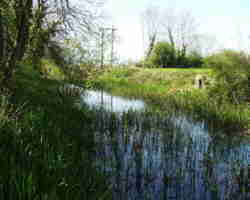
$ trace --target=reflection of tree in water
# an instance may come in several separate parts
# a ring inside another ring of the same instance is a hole
[[[114,199],[134,199],[138,200],[143,199],[209,199],[232,199],[236,195],[243,194],[245,190],[241,189],[243,184],[248,184],[248,173],[239,171],[238,175],[243,178],[238,180],[232,171],[235,165],[239,165],[234,161],[238,160],[240,164],[248,152],[244,153],[244,148],[241,149],[237,143],[228,141],[224,138],[221,139],[209,137],[204,129],[198,124],[192,124],[191,128],[184,129],[180,125],[173,123],[173,119],[150,113],[138,113],[130,112],[119,116],[104,113],[102,120],[97,120],[96,131],[96,138],[98,146],[98,160],[102,160],[100,164],[106,172],[110,179],[114,193]],[[236,189],[238,184],[240,189]],[[185,121],[178,120],[182,123]]]

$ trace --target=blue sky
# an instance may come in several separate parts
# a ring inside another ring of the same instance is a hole
[[[250,40],[247,35],[250,35],[250,0],[170,0],[116,0],[106,0],[105,9],[107,13],[111,16],[110,25],[114,24],[118,31],[121,41],[116,46],[116,50],[118,55],[122,60],[127,59],[135,60],[143,56],[143,44],[142,33],[141,16],[143,11],[150,6],[155,6],[163,9],[173,8],[176,10],[187,10],[194,16],[197,23],[199,24],[198,29],[200,33],[212,38],[216,38],[217,43],[216,44],[217,48],[235,48],[248,49],[250,46]]]

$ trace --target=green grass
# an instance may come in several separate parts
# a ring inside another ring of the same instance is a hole
[[[0,199],[41,200],[53,199],[57,200],[70,199],[112,199],[112,195],[105,175],[96,168],[93,159],[96,145],[94,139],[95,125],[98,119],[96,113],[83,106],[81,110],[73,106],[73,99],[68,98],[60,99],[57,92],[57,88],[64,83],[64,78],[59,69],[52,69],[52,73],[42,79],[39,73],[30,65],[24,64],[18,71],[12,83],[13,95],[1,94],[0,99],[0,161],[1,165],[0,176]],[[232,130],[241,129],[248,122],[249,112],[244,105],[238,106],[227,104],[220,105],[210,99],[205,90],[192,90],[192,92],[168,92],[173,88],[190,88],[193,83],[193,77],[197,74],[212,75],[212,71],[207,69],[146,69],[130,68],[128,69],[110,69],[101,74],[97,73],[89,79],[88,84],[97,87],[102,87],[116,94],[131,97],[142,98],[156,109],[171,112],[181,110],[199,121],[205,119],[213,126]],[[54,64],[48,64],[53,68]],[[113,127],[111,119],[110,126]]]
[[[194,89],[194,80],[196,75],[199,74],[205,76],[209,79],[213,79],[213,71],[210,69],[157,69],[129,68],[119,68],[117,69],[107,69],[100,75],[91,80],[92,86],[98,88],[102,88],[114,94],[134,98],[138,98],[142,99],[159,110],[180,111],[197,120],[203,121],[204,120],[211,125],[209,127],[219,128],[225,131],[225,132],[239,134],[238,131],[247,130],[249,123],[249,119],[250,113],[247,105],[233,105],[227,102],[219,103],[210,98],[208,93],[208,89]]]
[[[50,78],[58,80],[63,80],[65,78],[65,74],[63,73],[62,69],[57,66],[53,61],[46,59],[42,59],[41,63],[42,65],[42,69],[43,73],[45,73],[46,74],[48,78]]]
[[[14,94],[1,94],[0,99],[0,161],[1,165],[0,176],[0,199],[41,200],[51,199],[55,200],[72,199],[112,199],[112,195],[105,175],[96,168],[93,159],[96,145],[94,138],[95,126],[98,119],[96,113],[83,106],[81,110],[73,106],[73,99],[68,98],[60,99],[57,92],[57,88],[64,83],[62,75],[57,71],[42,79],[39,73],[31,65],[24,65],[18,71],[12,83]],[[116,69],[108,70],[91,78],[88,84],[97,87],[102,87],[116,94],[131,97],[141,98],[159,110],[174,111],[181,110],[199,120],[205,119],[216,127],[234,130],[244,127],[250,112],[243,106],[234,107],[229,104],[219,105],[210,99],[205,90],[195,90],[191,92],[183,92],[169,93],[170,88],[190,88],[194,77],[197,73],[213,75],[211,70],[205,69],[145,69],[130,68],[132,69]],[[115,123],[111,121],[109,125],[112,129]]]
[[[102,87],[106,90],[110,91],[117,95],[121,95],[136,98],[144,98],[147,100],[153,98],[153,99],[157,98],[161,99],[162,96],[168,96],[171,91],[177,89],[182,90],[186,90],[193,89],[195,75],[199,74],[204,75],[209,77],[212,75],[212,71],[209,69],[153,69],[131,68],[115,68],[105,70],[102,74],[91,78],[90,82],[93,87],[101,88]]]
[[[107,81],[111,80],[111,82],[123,86],[127,84],[131,84],[138,85],[141,87],[150,89],[154,90],[156,89],[163,93],[164,88],[166,92],[169,88],[188,88],[193,86],[194,79],[195,75],[199,74],[207,76],[211,76],[212,72],[210,69],[153,69],[131,68],[117,68],[119,69],[106,70],[102,75],[97,78],[99,79],[94,83],[98,84],[98,81],[102,84],[104,81],[107,88],[109,86]]]
[[[110,192],[104,175],[95,166],[93,162],[93,155],[95,144],[93,136],[93,126],[91,125],[95,120],[94,114],[86,108],[78,109],[73,106],[73,99],[68,98],[60,99],[57,94],[57,87],[64,83],[56,78],[41,78],[37,72],[30,66],[20,68],[22,69],[17,72],[15,79],[11,84],[15,84],[13,95],[2,94],[0,98],[0,161],[1,165],[0,176],[0,199],[12,200],[13,199],[27,200],[68,199],[111,199]]]

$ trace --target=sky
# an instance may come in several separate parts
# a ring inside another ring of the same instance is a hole
[[[176,10],[184,10],[190,12],[198,24],[198,32],[208,38],[207,42],[208,48],[228,48],[246,50],[250,49],[250,4],[250,0],[106,0],[104,8],[106,13],[110,16],[107,26],[111,26],[114,25],[117,29],[116,35],[119,35],[120,41],[115,45],[116,55],[122,60],[137,60],[142,58],[145,46],[143,42],[141,17],[144,10],[150,6],[158,7],[162,10],[172,8]],[[211,47],[208,47],[210,42]]]

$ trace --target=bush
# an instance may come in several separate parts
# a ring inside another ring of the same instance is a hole
[[[160,67],[172,65],[175,65],[176,63],[175,49],[168,43],[166,42],[158,42],[155,46],[151,55],[149,58],[148,63],[149,64],[156,67]]]
[[[197,52],[194,51],[190,53],[187,57],[187,64],[190,66],[197,67],[201,67],[203,64],[203,59],[201,55]]]
[[[231,50],[224,50],[205,59],[204,66],[208,66],[213,68],[215,73],[216,80],[216,84],[210,89],[210,94],[216,98],[220,101],[228,101],[238,104],[244,101],[248,97],[249,89],[248,85],[250,77],[249,68],[250,70],[250,60],[248,55],[244,53]]]
[[[145,66],[148,67],[165,67],[163,68],[170,67],[178,67],[182,68],[191,67],[198,67],[202,66],[203,60],[202,56],[198,53],[194,51],[187,54],[185,49],[181,49],[175,48],[170,44],[166,42],[158,42],[155,46],[148,60],[146,61]]]

